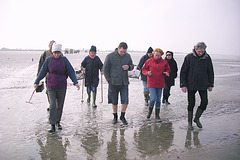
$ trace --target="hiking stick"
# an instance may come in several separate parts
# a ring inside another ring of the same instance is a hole
[[[101,75],[101,99],[100,103],[103,103],[103,87],[102,74]]]
[[[83,97],[84,88],[85,76],[82,81],[82,93],[81,102],[83,103],[84,102]]]
[[[29,100],[30,101],[26,101],[24,102],[32,104],[32,102],[30,102],[36,90],[35,88],[34,90]]]

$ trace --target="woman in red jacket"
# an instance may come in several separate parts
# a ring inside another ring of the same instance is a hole
[[[154,57],[147,60],[142,68],[142,73],[147,76],[147,87],[149,88],[150,94],[150,98],[149,111],[147,117],[149,119],[152,113],[152,111],[155,103],[155,118],[160,121],[161,121],[159,114],[160,114],[160,110],[161,100],[162,90],[165,86],[165,75],[168,76],[169,76],[170,72],[171,71],[167,61],[161,58],[161,56],[165,53],[159,48],[157,48],[153,51]]]

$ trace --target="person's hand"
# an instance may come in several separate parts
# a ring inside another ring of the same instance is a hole
[[[82,68],[82,71],[85,72],[86,70],[86,68]]]
[[[151,71],[148,71],[148,76],[151,76],[152,75]]]
[[[34,84],[34,87],[36,90],[39,85],[38,84]]]
[[[187,89],[187,87],[183,87],[182,89],[181,87],[182,92],[186,93]]]
[[[163,72],[165,75],[169,77],[169,73],[167,72]]]
[[[123,70],[128,70],[129,68],[129,66],[128,65],[124,65],[122,66]]]
[[[105,73],[101,72],[99,73],[102,75]]]
[[[211,92],[213,88],[214,87],[208,87],[208,90]]]
[[[79,91],[80,89],[80,88],[79,84],[74,85],[76,86]]]

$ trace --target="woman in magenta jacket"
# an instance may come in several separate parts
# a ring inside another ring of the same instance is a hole
[[[149,111],[147,117],[149,119],[152,113],[152,111],[155,103],[155,118],[160,121],[161,121],[159,114],[160,114],[160,110],[161,100],[162,90],[165,86],[165,75],[168,76],[169,76],[170,72],[171,71],[167,61],[161,58],[161,56],[165,53],[159,48],[157,48],[153,51],[154,57],[147,60],[142,68],[142,73],[145,75],[147,75],[147,87],[149,88],[150,94],[150,98]]]

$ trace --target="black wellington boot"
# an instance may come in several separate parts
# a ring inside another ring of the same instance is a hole
[[[149,104],[149,102],[148,102],[150,98],[149,97],[149,93],[144,93],[145,103],[146,106],[150,105]]]
[[[160,108],[156,108],[155,111],[155,118],[156,120],[161,122],[162,121],[160,117]]]
[[[95,109],[97,107],[96,102],[96,92],[93,92],[92,94],[93,96],[93,100],[92,105]]]
[[[47,131],[50,133],[51,133],[55,132],[55,124],[52,124],[51,126],[51,130]]]
[[[88,93],[87,103],[90,104],[91,97],[91,93],[92,92]]]
[[[128,123],[125,118],[125,112],[121,112],[120,120],[121,120],[124,125],[128,125]]]
[[[151,116],[153,110],[153,106],[149,106],[149,111],[147,116],[148,120]]]
[[[202,125],[199,120],[199,119],[204,111],[205,110],[203,110],[199,108],[198,108],[196,112],[195,119],[194,117],[194,121],[200,129],[201,127],[202,129]]]
[[[56,125],[58,128],[58,130],[62,130],[62,127],[59,121],[58,123],[57,121]]]
[[[118,122],[118,117],[117,113],[113,113],[114,117],[112,122],[113,124],[117,124]]]
[[[193,116],[193,111],[188,111],[188,128],[189,130],[193,130],[192,122]]]

